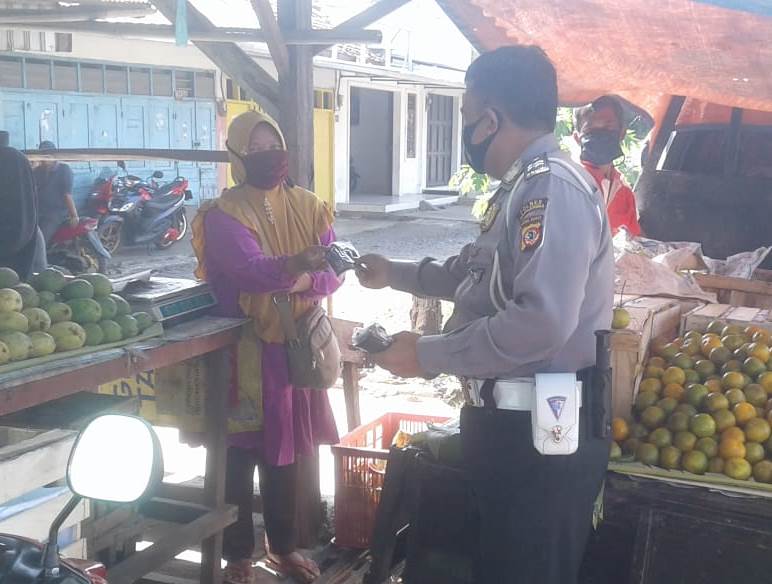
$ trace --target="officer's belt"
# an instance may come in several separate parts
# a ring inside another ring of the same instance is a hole
[[[535,384],[535,378],[518,378],[511,380],[501,380],[494,383],[493,390],[493,397],[497,409],[502,409],[520,411],[531,411],[533,403],[533,391]],[[477,407],[484,407],[482,392],[485,380],[469,379],[464,381],[467,389],[470,405]]]

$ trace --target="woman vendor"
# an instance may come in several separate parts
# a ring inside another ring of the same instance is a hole
[[[319,576],[318,566],[296,550],[295,506],[297,486],[296,459],[314,454],[318,445],[336,443],[338,436],[327,393],[291,386],[284,335],[272,295],[289,293],[296,319],[339,287],[341,282],[325,263],[325,247],[334,241],[331,212],[316,195],[294,185],[288,175],[288,153],[280,128],[269,116],[249,111],[235,118],[228,129],[227,144],[235,187],[225,190],[220,198],[202,207],[193,224],[193,245],[199,263],[196,275],[208,282],[218,301],[217,315],[231,317],[246,316],[250,321],[234,354],[230,394],[229,443],[226,482],[226,501],[239,507],[238,521],[225,530],[223,550],[227,563],[224,580],[236,584],[253,581],[251,558],[255,547],[252,509],[254,469],[257,465],[265,525],[267,557],[278,570],[300,582],[311,582]]]

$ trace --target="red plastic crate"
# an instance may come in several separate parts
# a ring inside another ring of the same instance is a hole
[[[335,465],[335,537],[337,545],[349,548],[364,549],[369,547],[385,474],[385,463],[394,437],[399,430],[411,434],[425,431],[430,423],[441,423],[447,421],[449,417],[398,413],[389,413],[357,428],[341,438],[340,443],[331,447]]]

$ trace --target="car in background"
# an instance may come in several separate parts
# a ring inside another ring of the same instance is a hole
[[[689,241],[700,242],[706,255],[720,260],[737,253],[772,245],[772,113],[733,108],[686,98],[681,106],[674,128],[668,135],[656,138],[667,141],[658,160],[647,161],[635,189],[641,224],[647,237],[665,241]],[[772,253],[761,267],[772,268]]]

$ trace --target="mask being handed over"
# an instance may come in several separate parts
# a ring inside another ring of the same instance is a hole
[[[596,166],[603,166],[611,163],[618,158],[624,155],[620,145],[619,131],[611,130],[598,129],[596,130],[591,130],[581,136],[580,140],[581,146],[581,160]]]

